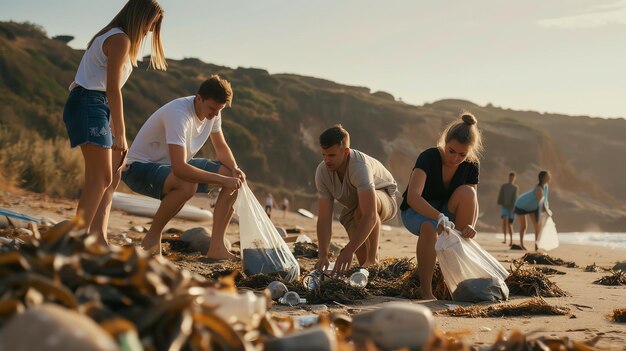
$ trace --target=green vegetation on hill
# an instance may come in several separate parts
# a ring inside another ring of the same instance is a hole
[[[626,171],[626,162],[617,162],[626,151],[626,121],[544,114],[503,109],[488,105],[484,107],[462,100],[443,100],[421,106],[413,106],[397,101],[386,92],[371,92],[368,88],[347,86],[326,80],[289,74],[270,74],[263,69],[222,67],[189,58],[181,60],[169,60],[168,72],[148,70],[145,63],[134,69],[133,75],[124,88],[125,110],[128,136],[130,141],[151,113],[170,100],[195,93],[201,81],[213,74],[219,74],[231,81],[235,92],[233,107],[224,111],[224,133],[239,162],[258,189],[273,191],[275,196],[291,196],[294,206],[315,210],[313,175],[320,159],[316,138],[322,130],[340,122],[351,132],[353,147],[376,157],[390,169],[404,190],[416,157],[421,150],[434,145],[442,128],[463,109],[471,110],[477,117],[486,139],[486,153],[481,165],[481,182],[479,188],[483,227],[498,231],[499,209],[496,205],[496,195],[510,170],[516,170],[521,192],[533,187],[538,170],[549,169],[554,172],[551,200],[559,230],[576,231],[597,229],[623,231],[626,226],[626,187],[622,179]],[[83,52],[67,47],[65,41],[49,39],[41,27],[28,23],[0,22],[0,180],[28,189],[54,195],[77,197],[81,187],[82,161],[79,151],[69,149],[62,118],[63,104]],[[210,143],[201,150],[200,156],[210,156],[213,152]]]

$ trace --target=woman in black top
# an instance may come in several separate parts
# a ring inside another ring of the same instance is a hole
[[[443,132],[437,146],[423,151],[417,159],[407,189],[404,193],[401,208],[401,218],[406,228],[415,235],[419,236],[416,249],[420,282],[420,292],[423,299],[435,299],[432,290],[432,277],[436,261],[435,244],[437,237],[437,232],[442,230],[441,224],[446,218],[453,222],[464,238],[472,238],[477,234],[474,228],[478,215],[477,185],[479,181],[479,156],[482,151],[482,138],[476,124],[476,119],[471,113],[463,113],[458,120],[453,121]]]

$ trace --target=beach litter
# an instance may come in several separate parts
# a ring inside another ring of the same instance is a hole
[[[269,290],[272,300],[276,300],[284,296],[288,291],[288,290],[287,286],[283,283],[279,281],[271,281],[267,286],[267,290]]]
[[[604,276],[601,278],[593,282],[596,284],[612,286],[617,286],[626,285],[626,271],[620,271],[622,270],[618,271],[612,271],[611,275]]]
[[[621,308],[613,310],[612,319],[614,321],[620,323],[626,323],[626,308]]]
[[[587,272],[599,272],[610,271],[610,269],[604,268],[596,265],[595,261],[592,265],[589,265],[584,268],[584,271]]]
[[[376,346],[383,350],[395,350],[403,348],[411,350],[419,350],[428,341],[432,334],[435,323],[432,313],[429,308],[419,305],[395,302],[386,304],[379,309],[358,314],[352,317],[352,333],[351,335],[357,349],[364,349],[368,341],[372,340]]]
[[[569,268],[576,268],[579,266],[574,262],[568,262],[558,258],[554,258],[546,254],[542,253],[534,252],[536,253],[528,253],[524,255],[521,259],[525,262],[532,264],[539,264],[561,266],[565,266]]]
[[[518,304],[508,303],[487,306],[481,305],[468,306],[468,307],[459,306],[453,309],[449,309],[441,311],[435,313],[435,315],[446,315],[456,317],[466,317],[470,318],[483,317],[495,317],[518,316],[543,315],[565,315],[569,314],[571,310],[566,307],[553,306],[547,303],[543,298],[537,297]]]
[[[514,261],[510,274],[505,281],[511,294],[516,295],[550,297],[560,297],[569,296],[568,293],[563,290],[554,283],[549,280],[537,267],[530,266],[521,261]]]

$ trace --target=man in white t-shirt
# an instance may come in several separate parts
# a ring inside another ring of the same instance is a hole
[[[329,247],[332,234],[332,222],[334,200],[345,206],[340,216],[340,221],[348,233],[349,241],[338,256],[334,266],[334,273],[339,273],[349,268],[355,254],[362,268],[378,263],[378,251],[381,223],[393,218],[398,210],[395,196],[397,189],[397,184],[390,172],[377,160],[355,149],[350,149],[350,138],[348,132],[339,124],[322,133],[319,138],[323,160],[317,168],[315,178],[318,195],[318,210],[317,232],[319,251],[319,257],[315,269],[326,270],[329,265]]]
[[[231,105],[233,93],[229,82],[215,75],[202,83],[196,95],[176,99],[168,103],[153,113],[140,129],[129,151],[125,169],[122,174],[122,180],[135,192],[161,200],[161,204],[155,215],[151,226],[141,244],[144,249],[152,253],[161,254],[161,234],[164,227],[196,192],[208,193],[210,184],[221,188],[214,210],[211,244],[206,256],[216,259],[229,259],[235,257],[227,249],[224,243],[224,233],[233,213],[233,205],[237,196],[237,190],[245,179],[245,174],[239,168],[222,132],[222,109]],[[217,161],[200,158],[193,158],[209,138],[216,152]]]

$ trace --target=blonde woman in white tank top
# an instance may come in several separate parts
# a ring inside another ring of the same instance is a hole
[[[132,66],[136,66],[142,43],[148,33],[152,31],[152,48],[150,66],[156,69],[165,70],[166,64],[161,42],[160,30],[164,12],[156,0],[129,0],[111,22],[97,33],[90,41],[81,61],[74,81],[70,86],[70,93],[65,105],[63,116],[72,147],[80,146],[85,163],[85,184],[78,203],[77,216],[81,216],[88,232],[96,237],[99,244],[107,245],[107,229],[112,195],[119,183],[121,170],[128,147],[126,139],[123,108],[122,87],[132,72]]]

